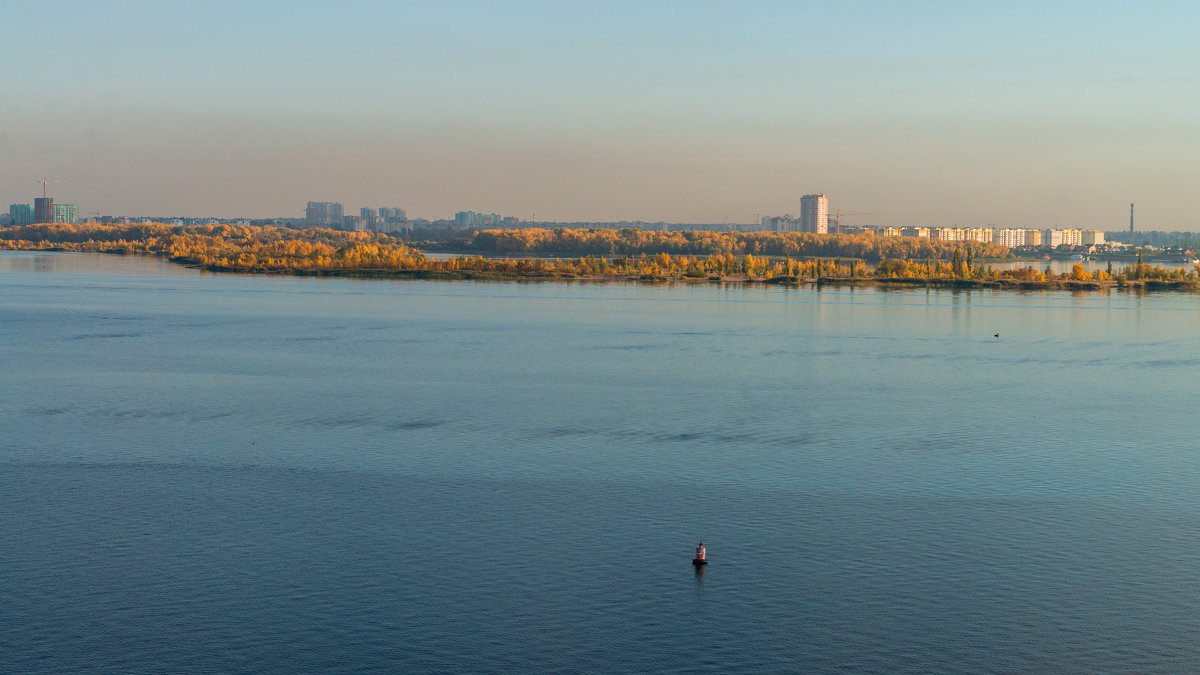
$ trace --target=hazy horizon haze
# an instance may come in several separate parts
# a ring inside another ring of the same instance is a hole
[[[753,216],[798,213],[801,194],[824,191],[835,209],[878,213],[849,223],[1126,228],[1129,204],[1136,201],[1139,229],[1200,229],[1188,203],[1197,168],[1197,27],[1200,8],[1186,3],[758,3],[744,7],[726,3],[362,2],[347,5],[219,2],[179,6],[141,2],[19,2],[8,3],[7,57],[0,63],[9,91],[0,120],[0,201],[28,202],[41,194],[40,177],[67,178],[51,194],[89,214],[219,217],[302,217],[306,201],[340,201],[348,208],[400,206],[412,217],[445,218],[467,209],[548,221],[752,222]]]

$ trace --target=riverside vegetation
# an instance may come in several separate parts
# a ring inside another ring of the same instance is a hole
[[[802,233],[749,233],[567,229],[484,230],[469,235],[465,246],[474,254],[446,259],[430,258],[400,239],[377,233],[230,225],[174,226],[164,224],[110,225],[92,224],[50,224],[0,228],[0,249],[120,253],[164,256],[175,262],[214,271],[279,274],[478,279],[497,278],[659,280],[700,280],[769,283],[860,283],[965,287],[1058,288],[1081,289],[1128,286],[1200,290],[1200,266],[1187,270],[1141,264],[1091,272],[1079,263],[1066,275],[1030,266],[996,271],[985,260],[1012,257],[1010,250],[997,245],[858,235],[822,235]],[[576,257],[499,259],[481,255],[541,253],[547,252]]]

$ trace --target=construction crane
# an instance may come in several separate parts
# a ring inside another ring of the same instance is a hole
[[[841,209],[837,209],[834,214],[835,233],[840,234],[840,218],[843,216],[855,216],[878,215],[877,213],[867,212],[860,212],[844,211]]]
[[[46,178],[45,177],[37,181],[43,185],[43,198],[47,198],[47,183],[63,183],[70,182],[66,179]]]

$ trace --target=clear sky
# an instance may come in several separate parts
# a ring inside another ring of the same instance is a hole
[[[27,202],[40,194],[42,176],[70,179],[50,187],[57,199],[109,215],[248,217],[301,216],[307,200],[343,202],[350,213],[361,206],[401,206],[413,217],[451,217],[456,210],[474,210],[542,220],[635,220],[682,222],[751,222],[755,215],[797,214],[803,193],[825,192],[832,208],[878,214],[844,219],[856,223],[1127,227],[1129,202],[1136,202],[1139,228],[1198,230],[1200,218],[1191,201],[1200,171],[1200,2],[634,2],[557,0],[544,2],[138,2],[5,0],[0,48],[0,202]]]

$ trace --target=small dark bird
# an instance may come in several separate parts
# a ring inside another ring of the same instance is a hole
[[[1000,334],[999,333],[995,333],[993,336],[998,338]]]

